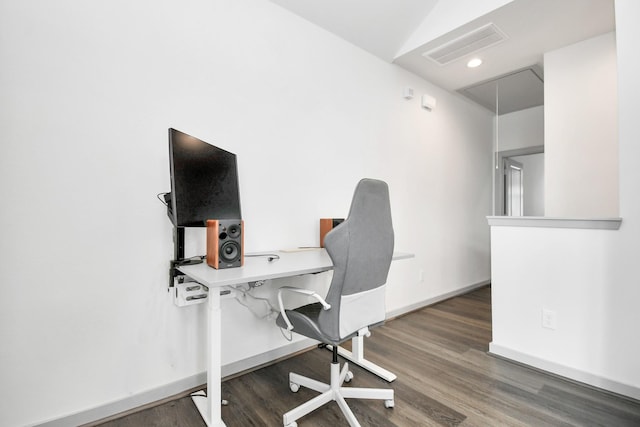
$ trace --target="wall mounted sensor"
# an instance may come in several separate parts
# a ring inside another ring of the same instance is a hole
[[[426,94],[423,94],[421,100],[421,104],[422,108],[431,111],[435,108],[436,104],[436,98]]]
[[[414,96],[414,92],[413,88],[409,87],[405,87],[403,90],[403,97],[406,99],[412,99]]]

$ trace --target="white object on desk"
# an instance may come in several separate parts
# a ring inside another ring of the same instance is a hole
[[[281,258],[268,261],[266,257],[252,256],[245,256],[244,266],[236,268],[218,270],[210,267],[205,263],[177,267],[181,272],[195,281],[209,288],[208,307],[207,382],[207,398],[198,397],[193,399],[207,425],[211,426],[225,426],[221,416],[221,313],[219,288],[243,283],[317,273],[332,270],[333,264],[325,249],[319,249],[288,253],[279,252]],[[364,359],[362,348],[362,341],[355,341],[364,337],[353,337],[354,359],[343,355],[351,352],[338,348],[340,354],[357,364],[386,379],[376,371],[390,373],[382,368]],[[406,259],[414,256],[410,253],[394,253],[393,260]]]

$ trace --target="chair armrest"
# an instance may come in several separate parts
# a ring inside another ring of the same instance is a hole
[[[278,289],[278,301],[280,312],[287,326],[287,330],[290,331],[294,328],[286,314],[282,298],[283,291],[287,291],[295,293],[301,294],[312,297],[319,301],[323,307],[324,310],[328,310],[332,307],[322,297],[313,290],[284,286]]]

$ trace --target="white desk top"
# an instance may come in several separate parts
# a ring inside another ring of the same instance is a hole
[[[317,249],[288,252],[274,251],[281,258],[268,261],[266,256],[245,256],[243,267],[223,269],[215,269],[204,263],[177,267],[181,272],[207,287],[219,287],[262,280],[266,280],[321,272],[331,270],[333,265],[325,249]],[[412,258],[414,254],[402,253],[394,253],[393,260]]]

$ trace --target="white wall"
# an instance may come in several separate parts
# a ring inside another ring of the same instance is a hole
[[[583,382],[638,398],[640,391],[640,377],[634,374],[638,354],[637,349],[625,350],[632,355],[615,354],[623,344],[620,339],[628,343],[628,334],[620,332],[627,327],[616,320],[616,312],[623,307],[611,303],[618,298],[610,293],[615,287],[611,284],[612,248],[617,232],[606,230],[588,230],[493,226],[492,231],[492,304],[493,334],[491,346],[492,352]],[[542,328],[542,309],[554,311],[557,317],[557,330]],[[635,386],[636,390],[624,388],[625,384]]]
[[[616,54],[615,33],[609,33],[545,54],[545,150],[546,156],[545,187],[545,207],[547,216],[564,217],[618,217],[618,160]]]
[[[498,151],[506,151],[532,147],[543,146],[545,142],[544,137],[544,105],[501,115],[496,117],[497,141],[495,149]]]
[[[388,310],[395,311],[489,279],[489,235],[484,218],[491,210],[491,159],[492,119],[485,111],[351,45],[264,0],[123,1],[35,0],[0,3],[0,125],[3,130],[3,154],[0,158],[0,242],[2,290],[0,301],[0,425],[28,425],[86,410],[188,378],[205,370],[203,306],[175,308],[166,289],[168,263],[172,253],[171,226],[155,194],[169,190],[167,128],[174,127],[238,154],[247,251],[318,244],[318,217],[346,215],[354,185],[363,176],[380,177],[390,184],[397,250],[415,253],[416,259],[395,263],[390,276]],[[287,343],[272,323],[258,320],[232,299],[224,302],[223,362],[228,364],[281,347]],[[401,97],[404,86],[438,97],[438,108],[430,113],[419,108],[419,96],[409,102]],[[190,230],[187,253],[204,253],[203,230]]]
[[[637,269],[637,255],[640,251],[640,202],[638,198],[640,172],[636,164],[640,154],[640,124],[637,119],[637,112],[640,108],[638,75],[640,71],[640,58],[637,53],[636,44],[640,34],[636,19],[640,14],[640,3],[633,0],[616,0],[616,28],[618,95],[619,170],[621,227],[618,231],[512,227],[492,227],[492,266],[493,334],[492,351],[525,363],[639,399],[640,395],[640,341],[634,338],[634,325],[640,324],[640,313],[636,307],[640,297]],[[542,329],[542,307],[557,311],[557,330]]]

